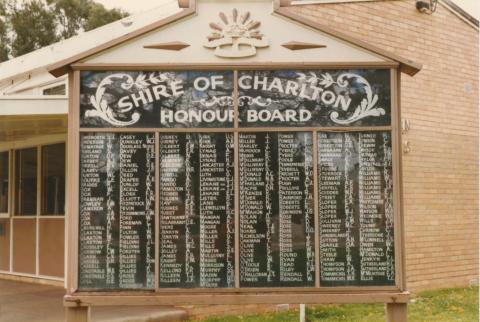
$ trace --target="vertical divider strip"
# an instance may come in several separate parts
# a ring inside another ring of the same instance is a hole
[[[394,219],[394,230],[395,274],[395,284],[401,291],[406,290],[405,265],[405,247],[404,236],[405,232],[403,214],[403,206],[402,157],[403,159],[402,150],[401,117],[400,95],[401,87],[401,74],[395,68],[390,70],[392,104],[391,105],[391,128],[390,132],[391,136],[392,154],[393,158],[392,162],[393,186],[394,195],[393,199]]]
[[[79,236],[80,229],[79,216],[79,193],[80,149],[80,134],[79,130],[80,126],[79,108],[80,104],[80,71],[74,71],[69,73],[69,102],[68,125],[68,163],[70,176],[67,178],[68,190],[68,211],[67,222],[68,232],[66,249],[68,266],[65,276],[67,281],[67,294],[72,294],[77,291],[79,282],[78,276]]]
[[[35,254],[36,252],[35,259],[35,275],[39,276],[39,271],[40,265],[39,261],[40,251],[40,235],[39,237],[40,231],[40,217],[42,210],[42,193],[43,195],[42,186],[42,161],[43,163],[42,156],[43,150],[41,145],[36,146],[37,154],[37,173],[36,171],[37,179],[37,205],[35,223],[36,227],[36,231]]]
[[[9,272],[13,272],[13,228],[15,208],[15,202],[14,198],[15,192],[15,182],[14,184],[15,176],[15,150],[12,149],[10,153],[11,154],[10,159],[11,164],[10,165],[10,170],[11,172],[9,177],[10,183],[10,192],[9,197],[10,201],[9,212],[9,231],[10,229],[9,238],[10,236],[9,243]]]
[[[159,132],[155,132],[155,217],[155,260],[154,287],[155,291],[158,291],[160,287],[160,231],[160,136]]]
[[[240,202],[239,198],[240,188],[240,181],[239,158],[239,138],[238,125],[239,121],[238,100],[238,70],[234,70],[233,79],[234,88],[233,95],[234,119],[234,167],[235,186],[234,193],[235,215],[235,288],[240,288]]]
[[[315,287],[320,288],[320,229],[319,210],[318,179],[318,140],[317,131],[313,131],[312,144],[313,142],[313,167],[314,201],[314,221],[315,229],[314,227],[315,235]]]

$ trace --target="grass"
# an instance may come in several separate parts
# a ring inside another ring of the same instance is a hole
[[[479,310],[478,301],[479,287],[470,287],[468,288],[446,289],[434,291],[427,291],[419,293],[408,306],[409,310],[409,322],[475,322],[479,321]],[[385,322],[384,306],[382,304],[368,305],[352,304],[354,305],[324,305],[312,307],[307,307],[306,317],[308,322],[314,322],[318,321],[325,322]],[[292,310],[287,312],[238,316],[215,317],[202,320],[202,322],[295,322],[299,321],[299,315],[298,310]]]

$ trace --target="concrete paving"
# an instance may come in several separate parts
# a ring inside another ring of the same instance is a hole
[[[0,322],[63,322],[65,318],[64,310],[62,301],[65,293],[64,289],[60,287],[49,286],[3,280],[0,279]],[[182,321],[186,320],[187,316],[186,312],[180,309],[168,307],[153,307],[103,307],[93,308],[91,312],[92,322],[165,322]]]

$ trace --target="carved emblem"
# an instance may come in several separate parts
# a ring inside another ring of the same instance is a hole
[[[233,9],[231,17],[227,17],[225,13],[220,12],[219,16],[222,22],[218,23],[210,23],[212,33],[208,37],[208,41],[203,45],[207,48],[215,48],[215,55],[219,57],[230,58],[237,58],[248,57],[256,55],[257,48],[268,47],[268,42],[264,36],[259,32],[260,22],[252,20],[248,11],[239,17],[237,9]]]

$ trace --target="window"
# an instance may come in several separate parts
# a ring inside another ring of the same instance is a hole
[[[66,87],[65,83],[60,85],[44,89],[43,91],[43,95],[49,96],[50,95],[66,95]]]
[[[8,213],[8,208],[9,194],[8,190],[9,186],[9,152],[1,152],[0,155],[0,213]]]
[[[18,215],[34,216],[37,212],[37,148],[28,148],[30,149],[17,150],[15,153],[15,193],[16,191],[15,200],[15,214]]]
[[[0,215],[11,214],[15,215],[8,218],[0,218],[0,272],[10,274],[27,274],[33,277],[46,277],[50,279],[61,280],[64,275],[63,266],[64,256],[65,174],[65,142],[23,148],[6,152],[0,152]],[[10,207],[8,207],[10,197]]]
[[[65,146],[64,143],[42,146],[42,215],[64,215],[65,197]]]

